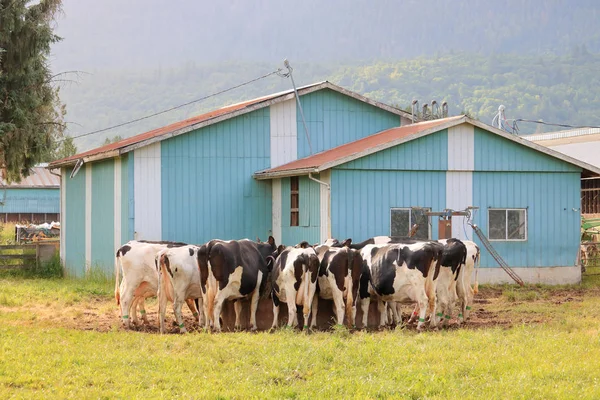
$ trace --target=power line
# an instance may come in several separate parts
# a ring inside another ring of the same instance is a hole
[[[107,131],[124,126],[150,118],[196,103],[207,99],[227,92],[255,82],[281,72],[281,68],[271,72],[250,80],[228,88],[194,100],[170,108],[148,115],[125,122],[105,128],[88,132],[84,134],[71,137],[75,139],[91,135]],[[59,141],[63,141],[67,138],[64,138]]]
[[[518,118],[520,119],[513,119],[514,123],[519,122],[524,122],[541,124],[549,126],[554,126],[567,128],[576,129],[584,129],[589,128],[596,129],[600,129],[600,126],[590,126],[592,125],[584,126],[577,126],[565,124],[551,123],[541,121],[524,119]],[[511,120],[506,120],[509,121]]]

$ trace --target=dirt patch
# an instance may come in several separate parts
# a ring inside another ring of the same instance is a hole
[[[472,311],[466,324],[459,327],[456,318],[457,309],[448,329],[470,329],[509,328],[515,325],[547,323],[551,318],[531,310],[516,311],[517,308],[523,309],[522,304],[557,306],[567,303],[580,302],[589,295],[600,295],[600,291],[581,289],[533,289],[508,288],[509,294],[503,288],[482,288],[475,297]],[[59,304],[55,303],[37,304],[33,307],[0,307],[1,312],[14,312],[31,316],[25,319],[19,319],[19,324],[34,325],[60,326],[72,329],[102,332],[125,330],[119,317],[119,310],[113,299],[94,297],[83,303]],[[149,324],[145,324],[132,325],[131,331],[154,334],[158,333],[157,304],[151,301],[146,305]],[[185,306],[183,311],[185,327],[191,332],[199,330],[197,323]],[[172,333],[179,333],[170,305],[167,314],[167,332]],[[405,323],[411,313],[407,307],[404,314]],[[405,329],[415,330],[416,324],[405,325]],[[517,293],[516,298],[510,297]]]

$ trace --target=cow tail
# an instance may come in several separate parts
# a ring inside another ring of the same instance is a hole
[[[174,301],[174,292],[173,283],[170,274],[166,269],[165,262],[166,255],[162,252],[156,256],[158,259],[158,291],[159,315],[159,319],[162,314],[162,306],[163,302],[161,300],[166,296],[167,300]]]
[[[118,249],[116,253],[114,270],[115,274],[115,298],[118,306],[119,304],[120,306],[120,288],[119,290],[120,282],[120,272],[121,268],[120,257],[120,249]]]
[[[473,290],[474,294],[478,294],[478,285],[479,287],[478,278],[478,274],[480,266],[480,255],[479,248],[476,255],[475,266],[475,281],[474,288]]]
[[[349,325],[353,327],[354,323],[352,316],[353,304],[353,279],[352,274],[354,263],[354,256],[353,251],[348,247],[344,247],[346,248],[348,263],[347,278],[348,276],[349,285],[346,289],[347,296],[345,305],[346,317]],[[340,320],[337,322],[341,324]]]
[[[216,295],[216,280],[214,276],[212,271],[212,267],[209,260],[208,265],[208,276],[206,285],[207,287],[207,303],[208,301],[207,308],[208,315],[209,321],[213,319],[214,308],[214,304]]]

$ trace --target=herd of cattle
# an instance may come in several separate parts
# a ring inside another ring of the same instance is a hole
[[[305,327],[316,325],[319,299],[333,300],[336,323],[352,326],[366,327],[370,302],[376,300],[379,313],[379,327],[400,323],[400,304],[416,305],[409,320],[417,322],[417,329],[422,330],[428,315],[431,328],[447,324],[451,317],[455,304],[459,305],[458,324],[468,318],[477,285],[471,287],[471,277],[481,255],[475,242],[452,239],[433,241],[422,241],[409,238],[381,236],[354,245],[350,239],[341,243],[334,239],[312,246],[305,241],[293,247],[276,246],[273,236],[266,242],[243,240],[230,241],[214,240],[200,246],[174,242],[130,241],[116,251],[115,272],[115,295],[124,325],[129,328],[131,323],[138,324],[138,310],[144,323],[148,324],[144,301],[147,297],[158,296],[160,333],[164,333],[167,301],[171,301],[180,332],[186,332],[181,309],[185,301],[199,325],[217,331],[221,330],[220,317],[224,301],[234,301],[235,329],[241,329],[242,299],[250,299],[250,330],[257,330],[256,313],[260,297],[271,296],[273,304],[273,328],[277,328],[280,304],[287,304],[289,327],[298,326],[297,306],[301,307]],[[361,307],[362,319],[360,325],[355,322],[357,306]]]

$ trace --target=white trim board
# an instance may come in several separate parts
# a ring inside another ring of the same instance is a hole
[[[122,167],[121,158],[117,157],[114,162],[114,218],[113,222],[114,226],[114,252],[121,246],[122,235],[121,226],[122,212],[121,208],[122,202],[121,179],[121,171]]]
[[[275,239],[276,243],[281,244],[282,238],[282,196],[281,179],[274,179],[272,182],[272,235]]]

